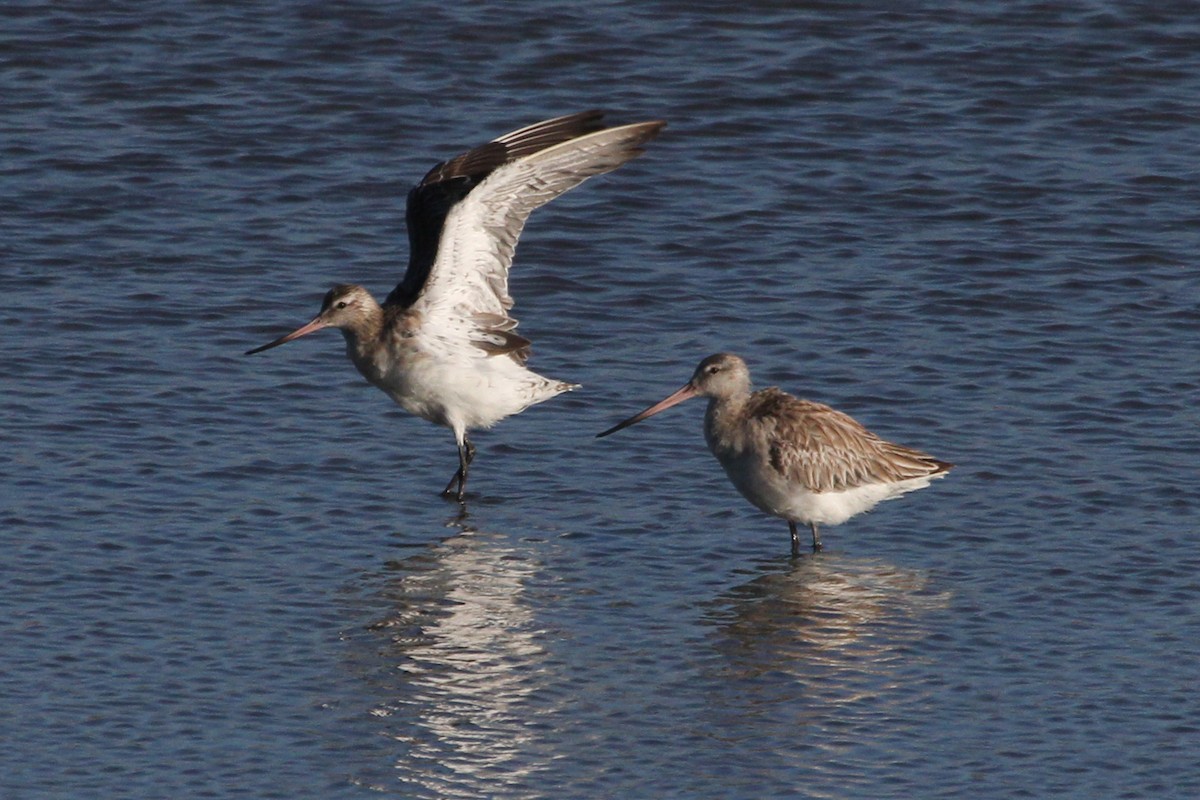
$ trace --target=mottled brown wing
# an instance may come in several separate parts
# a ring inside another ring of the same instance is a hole
[[[935,474],[949,469],[950,465],[919,451],[883,440],[849,416],[826,405],[796,398],[772,387],[752,395],[750,413],[758,420],[770,444],[770,460],[772,467],[789,480],[797,482],[814,492],[840,491],[872,483],[901,481]]]

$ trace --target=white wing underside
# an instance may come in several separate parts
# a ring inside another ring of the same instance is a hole
[[[613,170],[639,154],[638,145],[646,141],[647,124],[640,123],[597,131],[500,166],[450,211],[444,222],[437,255],[420,297],[410,308],[420,314],[423,333],[446,342],[448,349],[460,350],[466,341],[504,345],[503,337],[488,331],[511,331],[518,322],[508,314],[514,303],[508,292],[508,274],[520,234],[531,212],[591,177]],[[488,355],[484,348],[468,348],[481,357]],[[520,130],[498,140],[518,135]]]

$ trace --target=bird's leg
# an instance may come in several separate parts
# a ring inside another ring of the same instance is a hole
[[[464,434],[463,444],[460,448],[460,462],[461,478],[458,491],[457,499],[461,502],[465,499],[465,488],[467,480],[469,467],[473,460],[476,452],[476,448]]]
[[[461,466],[454,474],[441,494],[442,497],[446,498],[450,498],[456,495],[455,487],[456,483],[461,487],[462,475],[462,469]]]
[[[458,444],[458,448],[460,464],[458,469],[442,493],[443,497],[455,497],[459,502],[463,502],[465,498],[465,489],[469,466],[473,459],[476,451],[475,447],[464,435],[462,442]],[[453,489],[457,483],[457,490]]]
[[[792,558],[800,558],[798,531],[796,525],[793,521],[789,520],[788,521],[791,538],[791,552]]]
[[[813,523],[810,523],[812,532],[812,548],[814,553],[822,551],[822,544],[819,537],[817,525],[814,521]]]

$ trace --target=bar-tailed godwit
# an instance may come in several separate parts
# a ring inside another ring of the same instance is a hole
[[[519,235],[532,211],[591,177],[616,169],[642,152],[642,146],[666,125],[656,120],[605,129],[600,111],[589,111],[543,121],[505,135],[433,167],[408,194],[406,217],[411,252],[404,277],[382,304],[359,285],[339,285],[327,292],[318,315],[311,322],[247,354],[264,351],[326,327],[338,327],[344,335],[348,355],[362,375],[409,412],[454,431],[460,463],[443,494],[464,501],[468,470],[476,449],[467,436],[469,430],[490,427],[500,420],[578,386],[547,378],[525,368],[531,342],[515,332],[517,321],[509,312],[514,303],[508,291],[508,274]]]
[[[685,387],[597,436],[604,437],[695,396],[709,397],[704,428],[706,442],[736,488],[759,510],[788,520],[793,558],[799,555],[798,522],[811,526],[813,551],[822,549],[817,525],[837,525],[887,499],[928,486],[931,479],[943,477],[953,465],[916,450],[880,439],[851,417],[828,406],[797,398],[774,387],[751,392],[750,374],[744,361],[736,355],[721,352],[702,360]]]

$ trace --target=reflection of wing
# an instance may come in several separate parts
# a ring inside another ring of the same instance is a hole
[[[922,452],[883,440],[851,417],[826,405],[796,398],[772,387],[753,393],[748,413],[763,428],[770,446],[770,462],[773,468],[790,481],[797,482],[814,492],[841,491],[872,483],[891,483],[930,476],[945,471],[952,466]]]
[[[642,152],[639,146],[655,136],[665,123],[651,121],[597,131],[600,112],[586,112],[540,123],[511,133],[438,166],[409,194],[408,221],[412,251],[405,279],[388,297],[387,304],[406,306],[420,314],[422,325],[453,341],[474,341],[491,354],[522,351],[529,343],[511,332],[517,322],[507,314],[514,303],[508,292],[508,273],[519,236],[531,212],[590,177],[613,170]]]

